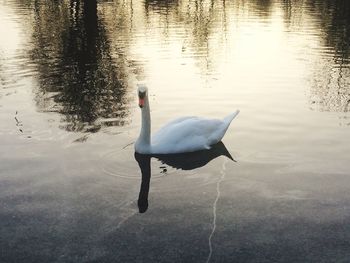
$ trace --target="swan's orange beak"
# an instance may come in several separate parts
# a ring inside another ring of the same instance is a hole
[[[145,100],[143,99],[145,98],[139,98],[139,107],[142,108],[144,107]]]

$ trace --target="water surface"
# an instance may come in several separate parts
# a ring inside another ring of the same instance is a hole
[[[212,1],[73,1],[0,0],[0,230],[1,262],[290,262],[345,262],[350,256],[349,203],[350,133],[350,5],[345,1],[316,0]],[[138,137],[141,120],[136,98],[136,86],[140,82],[149,86],[153,131],[172,118],[189,115],[221,118],[238,109],[242,112],[233,122],[223,140],[226,147],[237,163],[222,155],[195,169],[179,169],[154,158],[150,160],[151,176],[147,211],[140,215],[137,204],[141,182],[141,171],[134,156],[133,143]]]

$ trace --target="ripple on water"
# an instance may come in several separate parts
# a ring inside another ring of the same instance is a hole
[[[106,153],[101,157],[102,161],[99,163],[102,165],[101,169],[105,174],[121,178],[130,179],[135,179],[139,180],[141,177],[141,171],[136,160],[134,158],[134,154],[133,143],[123,148],[114,150]],[[158,161],[152,158],[151,165],[152,179],[157,178],[163,177],[167,174],[173,173],[175,169],[172,169],[163,165]]]
[[[159,192],[190,189],[199,188],[216,182],[219,171],[215,169],[209,173],[207,169],[203,170],[199,169],[189,170],[185,170],[177,169],[163,163],[155,158],[151,158],[151,169],[152,173],[151,180],[163,178],[162,180],[156,180],[157,184],[152,184],[151,188],[153,192]],[[114,150],[106,153],[101,157],[100,167],[101,171],[107,175],[130,180],[141,180],[141,171],[136,160],[134,158],[134,152],[133,145],[131,144],[123,148]],[[218,167],[215,164],[211,167]]]

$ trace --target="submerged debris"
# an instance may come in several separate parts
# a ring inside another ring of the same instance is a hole
[[[23,126],[23,125],[21,121],[19,121],[17,117],[16,117],[18,113],[18,111],[16,111],[15,116],[14,118],[16,122],[16,126],[17,126],[19,131],[22,133],[23,133],[23,130],[20,128],[18,128]]]

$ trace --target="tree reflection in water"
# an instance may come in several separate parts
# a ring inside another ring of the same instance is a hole
[[[36,102],[41,111],[54,111],[63,114],[61,127],[69,131],[96,132],[104,125],[124,125],[128,114],[128,99],[126,95],[126,81],[123,67],[117,67],[111,56],[109,42],[106,36],[105,28],[101,24],[97,12],[97,1],[55,1],[51,0],[42,4],[38,1],[35,2],[35,16],[32,57],[37,63],[38,67],[40,87],[36,92]]]
[[[214,159],[220,156],[225,156],[233,161],[234,160],[223,143],[221,141],[213,146],[208,150],[202,150],[194,152],[177,154],[153,154],[151,155],[135,153],[134,157],[138,164],[140,168],[142,177],[138,201],[139,212],[142,213],[146,212],[148,208],[148,197],[150,184],[151,174],[151,157],[155,158],[162,162],[162,163],[177,169],[187,170],[191,170],[199,168],[204,166]]]
[[[146,0],[142,2],[134,2],[115,1],[108,4],[100,2],[98,9],[96,1],[63,0],[59,1],[50,0],[43,3],[34,0],[34,27],[32,57],[38,70],[39,88],[35,92],[37,105],[41,111],[53,111],[63,113],[61,127],[71,131],[96,132],[104,125],[124,125],[128,120],[128,103],[133,94],[127,93],[127,83],[132,79],[145,79],[143,69],[146,65],[147,55],[135,50],[135,42],[143,43],[148,41],[146,32],[152,32],[152,39],[167,45],[173,40],[181,39],[182,45],[181,56],[193,60],[205,83],[210,81],[218,72],[235,39],[232,28],[243,26],[252,18],[259,17],[259,23],[273,23],[274,15],[282,12],[284,25],[288,35],[302,31],[303,38],[309,27],[320,27],[316,31],[315,39],[320,42],[316,48],[309,48],[307,58],[315,61],[310,61],[310,106],[325,111],[349,111],[350,105],[350,73],[349,69],[350,37],[349,4],[345,1],[317,0],[299,1],[289,0],[273,1],[269,0],[259,1],[225,1],[205,0],[201,1],[155,0]],[[301,12],[306,8],[309,12]]]
[[[315,52],[312,67],[313,74],[310,78],[310,101],[312,108],[316,107],[323,111],[349,112],[350,108],[350,69],[349,65],[350,45],[350,5],[348,1],[338,0],[334,1],[330,0],[310,0],[306,1],[288,0],[283,0],[279,3],[270,0],[258,1],[216,1],[212,0],[202,1],[173,1],[145,0],[146,16],[150,27],[154,27],[156,23],[162,25],[164,39],[171,34],[173,24],[182,25],[189,36],[184,39],[183,56],[191,56],[195,53],[196,65],[200,69],[204,77],[209,76],[216,71],[217,65],[220,60],[221,53],[225,48],[226,34],[231,34],[227,31],[233,23],[241,23],[234,18],[239,16],[243,22],[244,16],[259,15],[259,23],[272,23],[271,18],[275,12],[281,10],[284,15],[284,23],[288,32],[294,33],[303,32],[302,36],[309,34],[308,30],[317,27],[320,31],[312,31],[317,33],[317,37],[321,43],[316,49],[308,48],[308,52]],[[306,8],[310,12],[304,12]],[[220,24],[220,30],[216,30]]]
[[[316,61],[313,62],[314,74],[311,78],[310,97],[311,108],[327,111],[348,112],[350,109],[350,62],[349,58],[350,52],[350,5],[348,1],[336,0],[334,1],[330,0],[320,1],[316,0],[302,1],[284,0],[283,5],[285,20],[288,30],[298,32],[296,31],[304,30],[312,25],[306,23],[311,19],[307,19],[305,12],[301,12],[306,8],[313,12],[312,13],[317,24],[321,31],[320,33],[322,49],[316,51],[322,54],[316,56]]]
[[[320,17],[319,18],[324,26],[325,37],[324,42],[324,47],[330,47],[334,50],[333,55],[329,58],[325,57],[321,67],[320,72],[316,70],[317,74],[314,79],[314,83],[311,92],[313,102],[323,111],[329,111],[348,112],[350,109],[350,62],[349,58],[350,52],[350,4],[346,1],[337,0],[333,1],[328,0],[317,4],[313,1]]]

